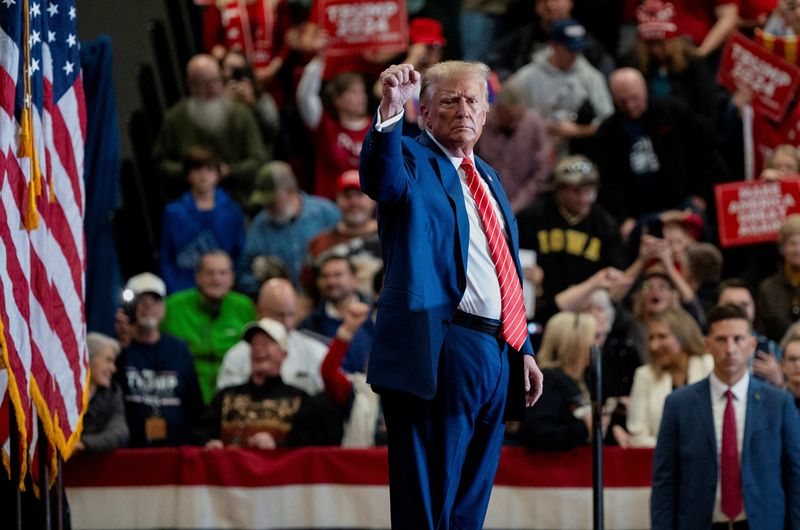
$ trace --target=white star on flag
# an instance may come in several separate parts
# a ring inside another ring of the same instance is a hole
[[[66,75],[69,75],[73,73],[74,65],[72,62],[67,61],[65,65],[62,69],[65,71]]]
[[[76,39],[75,35],[70,33],[67,38],[66,41],[70,48],[74,46],[76,43]]]
[[[48,42],[54,42],[56,39],[56,35],[54,31],[49,31],[48,29]]]
[[[51,17],[56,15],[57,13],[58,15],[58,5],[53,3],[50,3],[48,8],[47,10],[49,14]]]
[[[76,17],[76,9],[73,5],[73,7],[71,7],[68,13],[71,20],[74,20]]]
[[[31,7],[30,13],[31,17],[35,17],[40,15],[41,13],[40,8],[40,4],[38,3],[34,3]]]
[[[2,0],[2,3],[6,5],[4,6],[7,8],[14,4],[15,4],[15,0]]]
[[[34,30],[31,34],[30,39],[30,46],[32,47],[37,44],[41,42],[40,34],[39,31]]]
[[[32,74],[36,72],[40,69],[39,62],[39,60],[34,58],[31,62],[30,72]]]

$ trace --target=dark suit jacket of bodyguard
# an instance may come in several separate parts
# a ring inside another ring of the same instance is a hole
[[[362,146],[360,170],[362,191],[378,202],[378,225],[385,271],[384,288],[379,297],[374,339],[368,369],[368,382],[379,390],[383,388],[404,391],[424,399],[431,399],[436,395],[439,359],[445,335],[465,291],[469,240],[469,223],[459,176],[449,159],[424,131],[417,139],[403,138],[400,125],[391,131],[379,133],[372,127]],[[506,407],[506,419],[522,419],[525,407],[522,354],[534,354],[528,338],[520,353],[508,346],[509,368],[509,385]],[[509,246],[519,278],[522,274],[518,256],[517,225],[496,172],[476,156],[475,161],[478,171],[487,182],[501,210],[510,239]]]
[[[653,462],[653,490],[651,500],[651,517],[653,530],[710,528],[719,473],[716,439],[709,382],[707,378],[692,385],[677,390],[667,397]],[[747,406],[741,456],[741,478],[744,506],[750,528],[756,530],[800,529],[800,419],[790,394],[767,384],[751,376],[747,396]]]

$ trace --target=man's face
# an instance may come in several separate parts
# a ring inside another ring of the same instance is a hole
[[[376,203],[365,194],[356,188],[348,188],[337,194],[336,198],[336,202],[341,212],[343,222],[350,227],[359,227],[371,220],[375,209]]]
[[[559,70],[565,71],[570,69],[578,58],[581,52],[570,51],[565,45],[559,43],[551,42],[550,46],[551,46],[552,53],[550,57],[550,63]]]
[[[277,377],[280,373],[281,366],[286,356],[286,354],[276,342],[264,332],[260,331],[254,331],[250,340],[251,350],[251,381],[257,385],[263,384],[268,378]]]
[[[203,257],[199,268],[195,276],[196,285],[200,293],[207,299],[215,302],[219,302],[226,296],[233,286],[234,282],[234,276],[231,261],[227,256],[215,254],[211,254]]]
[[[297,296],[293,293],[285,292],[283,296],[273,296],[265,298],[260,306],[261,318],[267,317],[282,323],[289,331],[295,329],[297,322]]]
[[[755,306],[753,298],[749,290],[742,287],[731,287],[723,289],[719,296],[718,304],[721,305],[730,304],[739,306],[744,309],[750,322],[753,322],[755,317]]]
[[[139,327],[156,330],[165,316],[165,306],[162,298],[152,293],[142,293],[136,297],[135,307],[136,323]]]
[[[800,342],[794,341],[788,343],[783,353],[783,358],[781,362],[782,371],[786,377],[789,384],[796,388],[800,387]]]
[[[354,293],[356,286],[356,277],[352,272],[347,261],[339,259],[335,259],[325,263],[320,272],[318,279],[318,286],[323,299],[334,303],[346,300]]]
[[[488,107],[485,83],[469,77],[449,80],[428,88],[430,97],[420,106],[425,128],[430,131],[439,142],[456,156],[467,156],[479,138],[486,120]]]
[[[706,350],[713,355],[715,362],[714,372],[721,381],[729,385],[733,385],[747,372],[750,359],[755,350],[756,340],[750,331],[750,323],[744,319],[728,319],[716,322],[711,325],[706,340]]]
[[[221,69],[214,63],[204,61],[193,66],[189,73],[188,85],[191,96],[201,100],[209,100],[222,96],[223,84]]]
[[[559,20],[570,18],[573,5],[572,0],[537,0],[535,9],[537,14],[545,25],[549,26]]]
[[[638,119],[647,111],[647,91],[645,85],[637,81],[635,82],[631,80],[614,84],[612,86],[612,95],[617,109],[625,116],[631,119]]]
[[[556,195],[559,205],[568,211],[572,216],[582,216],[588,214],[597,197],[596,186],[589,184],[582,185],[565,185],[559,188]]]

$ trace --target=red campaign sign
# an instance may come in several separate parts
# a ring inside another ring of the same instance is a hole
[[[328,55],[361,55],[366,51],[383,53],[402,52],[407,48],[407,39],[408,35],[406,5],[405,0],[316,0],[315,7],[312,11],[312,21],[316,22],[327,34],[330,40],[327,51]]]
[[[773,120],[780,122],[800,83],[800,68],[775,55],[738,32],[729,38],[724,49],[718,75],[718,82],[733,92],[739,89],[749,90],[753,96],[751,103],[755,112],[760,113]]]
[[[788,215],[800,212],[800,175],[793,178],[771,181],[742,181],[722,184],[715,186],[715,193],[720,241],[723,248],[765,242],[776,241],[780,227]]]

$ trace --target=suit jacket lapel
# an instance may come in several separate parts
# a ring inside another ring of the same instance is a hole
[[[466,213],[465,202],[459,176],[449,159],[430,138],[424,130],[417,139],[421,144],[434,152],[436,156],[429,159],[448,197],[456,218],[461,254],[461,269],[466,275],[466,269],[469,245],[469,220]]]
[[[694,387],[696,407],[696,411],[699,421],[703,426],[706,441],[708,445],[711,455],[713,455],[712,460],[715,470],[717,466],[717,445],[712,408],[709,379],[705,378]]]

